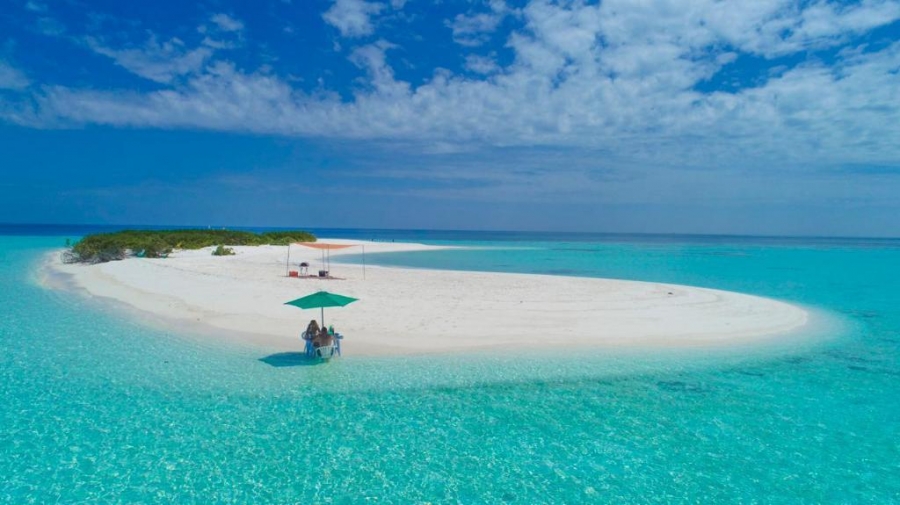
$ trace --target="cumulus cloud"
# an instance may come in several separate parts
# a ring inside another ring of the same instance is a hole
[[[599,14],[597,29],[612,46],[632,43],[636,40],[654,43],[676,40],[681,47],[697,49],[718,45],[729,46],[744,52],[769,57],[774,57],[799,51],[833,46],[846,40],[848,36],[889,24],[900,18],[900,4],[895,0],[864,0],[855,4],[822,0],[811,2],[807,5],[791,0],[762,0],[751,2],[706,0],[675,1],[669,0],[649,0],[645,2],[633,2],[626,0],[607,0],[594,8]],[[531,8],[551,9],[554,4],[550,2],[531,2]],[[583,12],[590,9],[571,9]]]
[[[200,47],[192,49],[187,48],[181,40],[174,38],[160,43],[156,36],[151,34],[149,38],[142,46],[120,49],[114,49],[106,46],[100,41],[91,37],[85,39],[88,46],[97,53],[109,57],[119,66],[141,77],[160,83],[168,83],[178,77],[198,72],[213,53],[212,49],[208,47]]]
[[[573,160],[552,158],[554,150],[572,150],[611,167],[641,174],[644,167],[685,171],[717,168],[735,171],[804,170],[813,165],[870,164],[895,165],[900,156],[900,104],[896,99],[896,77],[900,64],[900,41],[875,49],[850,47],[836,55],[834,64],[812,59],[772,74],[761,83],[731,91],[700,92],[695,88],[741,54],[772,56],[833,46],[853,32],[883,22],[892,15],[892,4],[873,0],[843,9],[820,1],[805,8],[782,0],[751,2],[651,0],[644,2],[610,0],[597,4],[533,0],[518,13],[522,26],[509,34],[507,45],[513,60],[503,67],[489,57],[469,55],[465,67],[474,74],[459,75],[438,68],[428,81],[414,85],[397,78],[389,59],[396,46],[384,40],[358,46],[347,57],[366,74],[349,99],[325,90],[304,93],[271,72],[241,70],[231,63],[191,55],[193,51],[176,42],[160,43],[152,39],[134,54],[105,49],[121,66],[170,86],[154,92],[96,91],[46,85],[34,97],[33,122],[228,130],[294,136],[369,139],[416,151],[449,153],[482,147],[540,149],[545,163],[571,168]],[[583,167],[578,186],[613,184],[589,167]],[[148,64],[147,53],[161,55],[171,65],[160,67]]]
[[[223,13],[219,13],[212,16],[210,20],[222,31],[233,32],[241,31],[244,27],[243,23],[239,20]]]
[[[238,19],[223,13],[219,13],[210,17],[208,23],[204,23],[197,27],[197,31],[204,36],[201,44],[206,47],[217,50],[224,49],[232,49],[243,44],[243,32],[244,26],[243,22]]]
[[[378,95],[383,97],[398,96],[402,98],[409,95],[409,84],[395,80],[393,70],[386,62],[386,51],[397,46],[384,40],[380,40],[375,43],[359,47],[352,52],[349,58],[357,66],[366,70],[369,76],[368,82]]]
[[[498,71],[500,67],[492,57],[477,55],[467,55],[465,61],[465,68],[470,71],[475,73],[487,75]]]
[[[362,0],[335,0],[333,4],[322,16],[325,21],[339,30],[343,37],[360,37],[372,34],[374,30],[374,25],[371,18],[379,13],[385,8],[384,4]]]
[[[0,90],[20,90],[25,88],[30,85],[30,80],[25,75],[25,74],[1,60],[0,61]]]
[[[162,41],[155,33],[149,32],[146,40],[142,43],[116,47],[103,40],[89,36],[82,39],[85,44],[96,53],[110,58],[119,66],[138,76],[162,84],[167,84],[185,76],[198,74],[210,62],[216,51],[237,47],[242,41],[243,22],[226,14],[219,13],[210,17],[209,22],[198,26],[197,31],[204,36],[202,41],[193,48],[177,37]]]
[[[481,45],[488,41],[491,35],[498,27],[503,19],[510,11],[503,0],[491,0],[488,5],[489,9],[487,12],[478,12],[466,14],[459,14],[445,23],[452,30],[453,40],[461,45],[472,47]]]

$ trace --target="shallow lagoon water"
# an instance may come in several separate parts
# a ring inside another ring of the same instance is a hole
[[[795,243],[479,242],[489,248],[367,258],[383,264],[530,272],[566,269],[555,273],[674,282],[741,291],[802,303],[828,313],[838,321],[816,338],[728,351],[576,352],[566,358],[491,354],[389,358],[347,357],[319,367],[294,358],[150,329],[77,296],[43,288],[33,272],[42,254],[62,243],[61,237],[0,237],[0,335],[0,476],[1,503],[680,503],[890,503],[900,501],[900,287],[900,249],[894,243]]]

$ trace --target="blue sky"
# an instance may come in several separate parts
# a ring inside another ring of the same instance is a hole
[[[631,232],[900,236],[900,1],[672,0],[534,1],[320,0],[157,2],[2,0],[0,15],[0,222],[553,230]]]

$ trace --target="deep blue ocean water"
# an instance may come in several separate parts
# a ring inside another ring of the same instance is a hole
[[[388,255],[367,255],[369,263],[435,268],[527,272],[662,281],[741,291],[808,305],[838,321],[811,340],[774,347],[632,353],[581,353],[567,357],[472,355],[433,357],[364,358],[348,356],[324,366],[278,366],[263,350],[224,345],[142,326],[118,311],[67,292],[44,288],[36,271],[42,255],[97,227],[0,227],[0,503],[900,503],[900,240],[805,239],[345,230],[316,230],[319,235],[461,244],[477,248]]]

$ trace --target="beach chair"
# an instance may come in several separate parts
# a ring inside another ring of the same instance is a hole
[[[315,349],[315,355],[321,359],[327,360],[332,358],[336,353],[336,349],[334,345],[324,345]]]
[[[301,338],[305,341],[305,345],[304,352],[306,356],[311,357],[315,357],[315,347],[314,349],[312,338],[308,336],[307,332],[305,331],[301,334]]]

